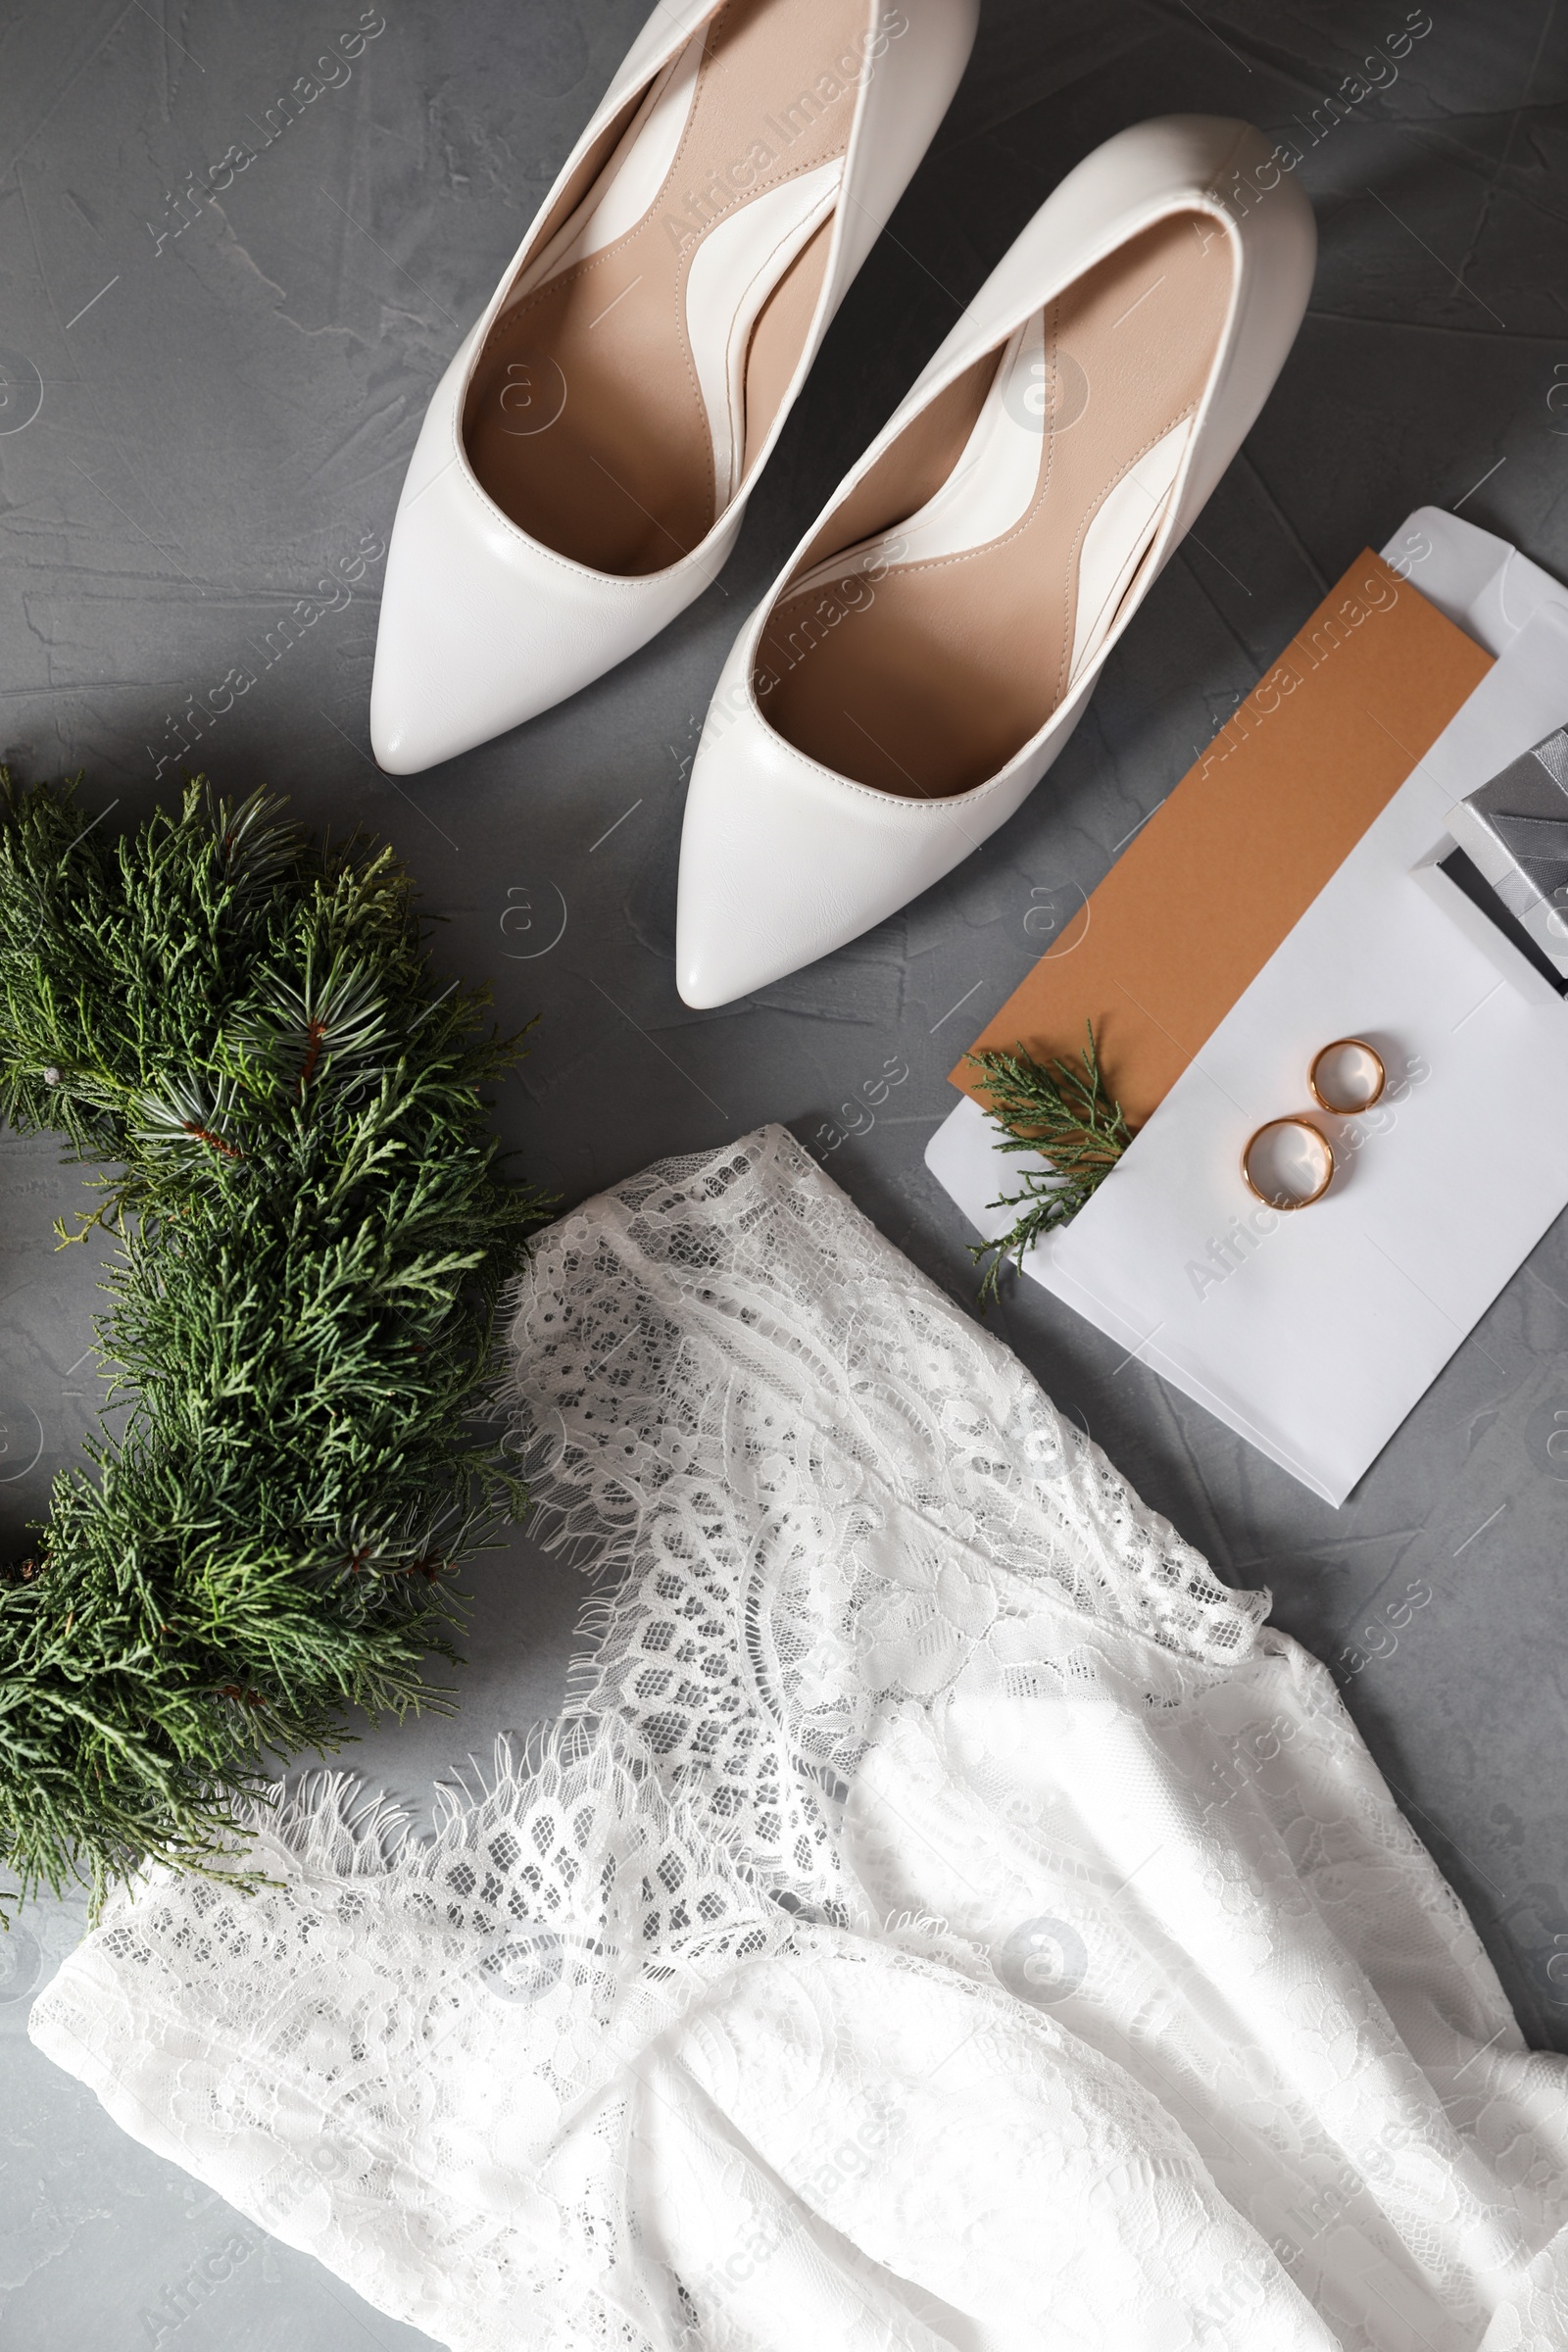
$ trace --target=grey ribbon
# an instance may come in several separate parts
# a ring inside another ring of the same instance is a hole
[[[1568,890],[1568,815],[1547,818],[1489,810],[1487,822],[1541,898],[1552,899]]]

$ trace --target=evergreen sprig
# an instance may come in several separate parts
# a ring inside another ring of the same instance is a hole
[[[0,1858],[25,1891],[78,1878],[95,1893],[149,1859],[221,1870],[232,1794],[271,1775],[281,1754],[339,1743],[349,1708],[402,1711],[441,1700],[420,1680],[426,1651],[453,1657],[454,1564],[490,1544],[526,1498],[483,1410],[493,1371],[493,1313],[545,1202],[502,1174],[481,1090],[516,1060],[520,1044],[484,1026],[486,993],[434,981],[407,877],[387,849],[315,842],[263,794],[230,808],[198,778],[177,813],[160,812],[116,845],[81,817],[69,785],[17,792],[0,769],[0,1112],[17,1131],[60,1131],[79,1157],[103,1163],[98,1209],[65,1242],[98,1225],[115,1244],[98,1342],[128,1410],[118,1439],[88,1443],[95,1473],[61,1472],[35,1558],[0,1568]]]
[[[1091,1021],[1080,1067],[1057,1057],[1042,1063],[1020,1043],[1012,1054],[989,1048],[965,1057],[978,1068],[990,1114],[1002,1131],[1002,1152],[1038,1154],[1051,1162],[1049,1168],[1024,1170],[1020,1191],[1001,1196],[988,1206],[1018,1211],[1010,1229],[987,1243],[971,1246],[970,1255],[985,1268],[979,1295],[983,1310],[999,1297],[1002,1269],[1009,1259],[1019,1268],[1027,1251],[1041,1236],[1067,1224],[1112,1171],[1134,1134],[1106,1089]]]

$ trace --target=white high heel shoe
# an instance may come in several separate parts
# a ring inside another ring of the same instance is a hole
[[[1295,339],[1312,281],[1316,237],[1309,204],[1260,133],[1236,121],[1173,116],[1116,135],[1069,173],[1015,243],[823,513],[739,637],[718,682],[692,771],[678,877],[677,984],[686,1003],[705,1008],[750,994],[865,932],[945,875],[1019,808],[1081,717],[1105,658],[1251,426]]]
[[[731,550],[748,494],[776,440],[838,304],[917,166],[959,81],[973,39],[979,0],[662,0],[570,156],[492,300],[436,389],[408,472],[388,555],[371,697],[371,743],[383,769],[413,773],[506,731],[580,688],[644,644],[710,585]]]

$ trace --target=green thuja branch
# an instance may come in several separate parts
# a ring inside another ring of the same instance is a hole
[[[1003,1195],[989,1206],[1017,1211],[1012,1227],[992,1241],[971,1247],[971,1257],[986,1267],[979,1292],[982,1309],[997,1299],[1003,1266],[1009,1260],[1019,1267],[1028,1250],[1041,1236],[1067,1224],[1113,1169],[1134,1137],[1118,1103],[1107,1094],[1091,1022],[1080,1067],[1059,1058],[1041,1063],[1020,1044],[1011,1054],[991,1048],[965,1057],[978,1068],[989,1112],[1002,1131],[1002,1152],[1035,1154],[1050,1160],[1049,1169],[1025,1169],[1020,1191]]]
[[[98,1344],[128,1410],[118,1437],[88,1443],[89,1468],[62,1472],[33,1559],[0,1568],[0,1858],[24,1890],[79,1877],[96,1890],[150,1859],[222,1870],[232,1799],[293,1750],[337,1744],[350,1713],[440,1703],[421,1679],[425,1654],[453,1655],[455,1563],[496,1539],[525,1497],[485,1415],[499,1297],[545,1206],[536,1193],[503,1179],[483,1093],[517,1057],[520,1043],[486,1028],[483,994],[432,976],[407,877],[387,850],[315,843],[262,794],[230,808],[202,783],[117,844],[84,823],[68,787],[16,792],[0,771],[0,1113],[21,1133],[51,1128],[100,1170],[95,1224],[112,1246]]]

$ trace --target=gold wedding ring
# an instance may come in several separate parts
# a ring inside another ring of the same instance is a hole
[[[1318,1127],[1306,1117],[1291,1116],[1268,1121],[1251,1135],[1242,1154],[1241,1169],[1249,1189],[1260,1202],[1277,1210],[1286,1211],[1299,1209],[1319,1200],[1330,1186],[1336,1170],[1334,1149]],[[1307,1156],[1316,1168],[1316,1180],[1309,1191],[1292,1193],[1279,1179],[1270,1183],[1266,1171],[1269,1139],[1282,1139],[1289,1134],[1307,1146]]]
[[[1249,1190],[1264,1204],[1281,1212],[1301,1208],[1323,1198],[1334,1178],[1337,1163],[1332,1144],[1313,1119],[1302,1114],[1274,1118],[1255,1130],[1244,1150],[1240,1166]],[[1372,1107],[1382,1097],[1388,1080],[1383,1058],[1365,1039],[1348,1037],[1333,1040],[1314,1055],[1308,1073],[1309,1090],[1320,1108],[1336,1116],[1352,1118]],[[1359,1089],[1343,1067],[1334,1072],[1336,1057],[1360,1056],[1362,1080]],[[1298,1189],[1291,1178],[1299,1173]],[[1355,1100],[1343,1099],[1353,1092]]]
[[[1387,1076],[1383,1060],[1374,1048],[1363,1039],[1350,1037],[1335,1040],[1320,1050],[1313,1059],[1308,1075],[1308,1083],[1314,1099],[1323,1109],[1340,1116],[1355,1116],[1373,1106],[1385,1091]],[[1333,1056],[1348,1053],[1360,1054],[1372,1064],[1368,1086],[1355,1101],[1333,1100],[1320,1077],[1323,1067]]]

